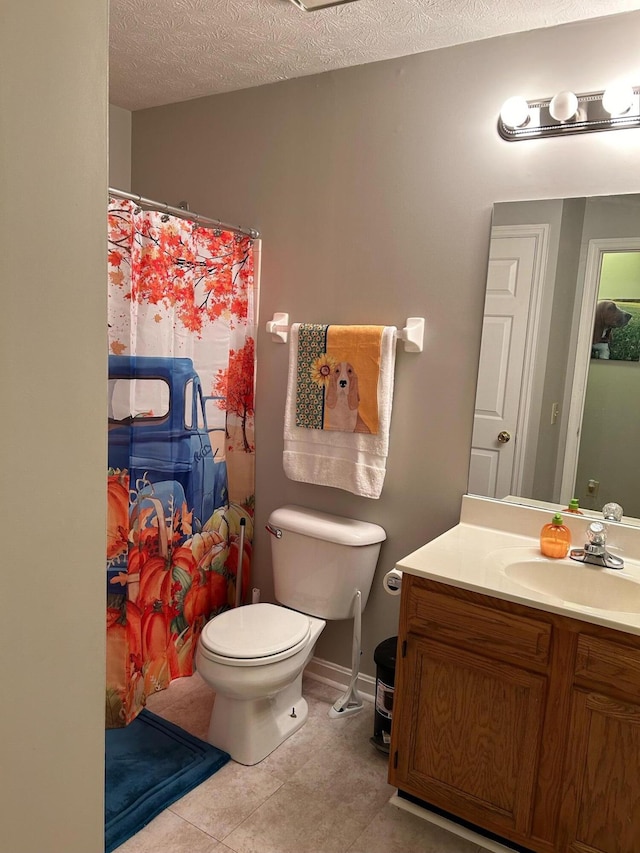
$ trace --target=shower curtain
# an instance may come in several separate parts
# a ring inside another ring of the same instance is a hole
[[[108,303],[109,394],[108,401],[107,651],[106,727],[125,726],[137,716],[149,694],[166,687],[173,678],[192,674],[197,638],[208,618],[234,605],[238,563],[242,566],[243,599],[249,586],[254,500],[254,444],[253,433],[255,354],[254,240],[246,236],[199,227],[196,223],[154,211],[143,211],[130,200],[110,199],[108,219],[109,258]],[[245,518],[243,554],[239,555],[241,519]]]

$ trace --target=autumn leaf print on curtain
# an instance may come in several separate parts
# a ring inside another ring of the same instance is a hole
[[[107,531],[107,662],[106,727],[126,726],[144,706],[148,694],[166,687],[172,678],[192,674],[195,649],[202,626],[213,615],[234,605],[241,519],[245,517],[243,592],[249,588],[254,504],[254,441],[253,437],[255,350],[254,244],[250,238],[225,231],[215,231],[169,215],[139,209],[132,201],[109,200],[109,335],[108,508]]]

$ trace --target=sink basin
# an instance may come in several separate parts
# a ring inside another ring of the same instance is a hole
[[[536,553],[533,549],[513,549],[495,552],[491,555],[499,562],[502,573],[510,580],[527,589],[578,605],[601,610],[640,614],[640,581],[620,571],[606,569],[568,559],[549,560]]]

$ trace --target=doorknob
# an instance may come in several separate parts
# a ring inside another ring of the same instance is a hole
[[[499,431],[497,438],[498,442],[505,444],[509,442],[511,438],[511,434],[507,431],[501,431],[500,433]]]

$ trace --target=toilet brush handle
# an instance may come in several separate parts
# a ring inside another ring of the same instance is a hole
[[[242,603],[243,566],[245,532],[246,520],[244,516],[240,520],[240,530],[238,548],[237,566],[236,573],[236,587],[235,606],[239,607]]]

